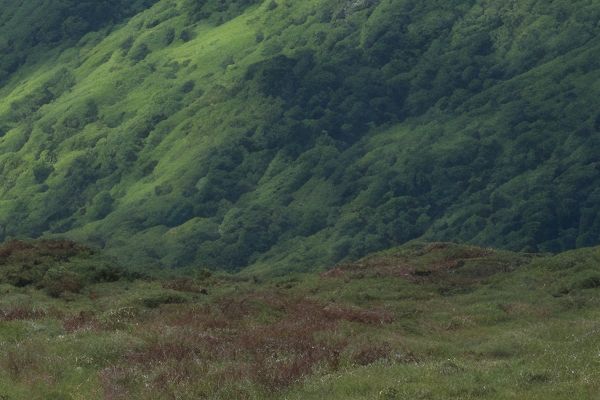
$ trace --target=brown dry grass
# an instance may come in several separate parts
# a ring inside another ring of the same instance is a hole
[[[45,309],[38,308],[34,308],[30,306],[22,305],[13,306],[0,309],[0,321],[30,320],[35,320],[45,318],[50,315],[57,316],[58,312],[53,310],[49,311]]]
[[[141,323],[136,325],[136,334],[145,339],[144,344],[124,354],[120,363],[102,372],[100,377],[107,399],[119,399],[121,382],[129,382],[136,373],[154,377],[145,384],[158,390],[169,391],[173,382],[184,381],[193,377],[218,382],[249,382],[271,392],[297,383],[318,369],[332,371],[337,370],[352,338],[338,334],[341,322],[365,325],[378,325],[393,322],[392,315],[384,310],[357,308],[325,303],[305,297],[297,297],[278,292],[267,293],[251,293],[243,296],[222,298],[209,305],[200,306],[184,305],[171,305],[162,307]],[[94,316],[81,314],[64,321],[65,328],[73,331],[96,328]],[[366,352],[358,358],[363,361],[374,357],[379,359],[384,357],[379,349]],[[264,320],[259,317],[265,314],[270,316]]]
[[[24,260],[36,262],[40,262],[45,258],[51,258],[57,260],[65,261],[74,256],[84,253],[92,253],[91,249],[71,241],[67,240],[43,240],[32,242],[13,240],[0,245],[0,264],[4,263],[8,260],[14,261],[19,260]]]

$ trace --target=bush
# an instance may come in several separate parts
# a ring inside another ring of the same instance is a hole
[[[183,292],[197,293],[206,294],[208,293],[206,289],[199,286],[193,279],[187,278],[178,278],[173,280],[167,281],[162,283],[162,288],[167,289]]]
[[[132,50],[128,53],[130,59],[135,63],[137,63],[144,60],[151,52],[149,48],[145,43],[141,43],[132,48]]]
[[[573,286],[574,289],[591,289],[600,288],[600,275],[591,275],[575,283]]]
[[[19,287],[32,286],[43,289],[52,297],[59,297],[67,293],[79,293],[86,285],[104,282],[113,282],[123,279],[132,279],[139,278],[139,275],[126,271],[116,264],[105,260],[96,255],[88,248],[69,241],[55,240],[31,242],[13,241],[0,246],[0,282]]]
[[[132,275],[126,271],[122,268],[113,264],[103,264],[97,265],[95,264],[91,267],[89,267],[82,271],[85,277],[87,282],[92,283],[115,282],[125,278],[132,279]]]
[[[44,162],[38,161],[33,167],[33,174],[36,181],[36,182],[40,184],[44,182],[50,175],[54,170],[54,167]]]
[[[72,271],[67,270],[65,267],[59,267],[48,270],[38,286],[46,291],[47,294],[53,297],[60,297],[67,293],[79,293],[84,286],[82,276]]]
[[[90,217],[95,220],[99,220],[105,218],[112,210],[114,201],[112,197],[109,192],[103,191],[98,194],[92,201],[92,203],[87,212]]]
[[[158,294],[146,297],[141,300],[142,305],[148,308],[157,308],[162,305],[167,304],[182,304],[188,302],[188,298],[177,294],[167,293]]]

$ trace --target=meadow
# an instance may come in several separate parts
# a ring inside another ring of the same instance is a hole
[[[584,249],[553,256],[516,253],[456,244],[415,242],[321,272],[274,277],[201,271],[192,276],[175,271],[141,274],[126,272],[103,255],[70,241],[11,242],[0,247],[0,393],[3,399],[461,399],[596,399],[600,389],[599,261],[600,249]]]

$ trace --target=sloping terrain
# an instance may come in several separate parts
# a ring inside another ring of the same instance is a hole
[[[0,52],[0,239],[60,235],[99,247],[133,265],[197,266],[235,270],[252,265],[254,272],[300,270],[351,259],[422,236],[437,240],[462,240],[521,251],[555,251],[597,244],[600,233],[598,178],[600,63],[600,5],[597,1],[403,0],[269,1],[227,0],[94,1],[86,2],[47,0],[37,7],[26,1],[2,1],[0,11]]]
[[[9,399],[129,399],[332,399],[442,399],[595,399],[600,388],[599,348],[600,248],[578,250],[554,256],[542,256],[446,243],[413,243],[323,272],[269,279],[199,272],[194,276],[132,276],[99,254],[72,242],[46,241],[42,242],[13,242],[0,246],[0,396]],[[40,280],[31,280],[32,273],[39,274]]]

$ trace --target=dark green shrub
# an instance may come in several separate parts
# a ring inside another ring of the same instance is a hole
[[[600,275],[592,275],[580,280],[573,285],[573,288],[578,289],[591,289],[600,288]]]
[[[181,91],[184,93],[190,93],[195,87],[195,82],[192,80],[187,80],[181,87]]]
[[[130,59],[135,63],[137,63],[143,61],[151,52],[150,48],[144,43],[143,43],[136,45],[128,54]]]
[[[41,161],[34,164],[32,172],[37,183],[43,183],[50,175],[54,170],[53,166]]]
[[[53,297],[59,297],[67,293],[79,293],[84,286],[82,276],[64,267],[59,267],[48,270],[41,281],[38,286],[46,291],[47,294]]]
[[[166,195],[172,192],[173,190],[173,186],[169,183],[164,183],[156,186],[154,191],[157,196],[161,196]]]
[[[122,49],[125,54],[128,54],[132,47],[135,41],[134,37],[133,36],[129,36],[121,43],[119,47]]]
[[[116,265],[112,264],[102,264],[98,265],[94,264],[93,266],[83,272],[88,282],[91,283],[115,282],[125,278],[129,278],[130,276],[124,269]]]
[[[97,220],[102,219],[108,215],[112,211],[113,207],[114,200],[109,192],[104,191],[98,194],[93,200],[91,205],[88,210],[88,213],[92,219]]]
[[[188,302],[188,299],[185,297],[177,294],[165,293],[160,293],[162,294],[153,295],[142,299],[141,301],[144,306],[148,308],[156,308],[164,304],[182,304]]]
[[[193,38],[193,34],[189,30],[185,29],[180,32],[179,37],[183,42],[187,42],[191,40]]]

